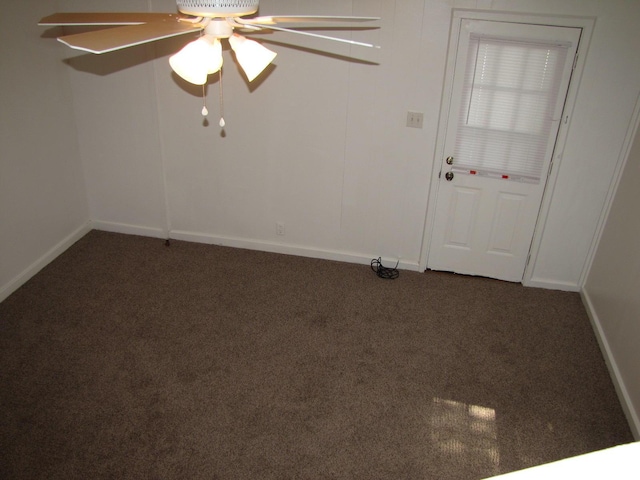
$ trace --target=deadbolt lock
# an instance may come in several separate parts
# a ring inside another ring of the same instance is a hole
[[[454,160],[454,157],[450,156],[448,156],[445,161],[448,165],[452,165]]]

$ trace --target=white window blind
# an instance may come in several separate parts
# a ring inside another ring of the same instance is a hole
[[[552,129],[562,74],[569,46],[556,43],[545,44],[489,37],[471,34],[469,52],[462,96],[461,112],[455,144],[456,167],[513,178],[520,177],[536,183],[540,181],[544,162]]]

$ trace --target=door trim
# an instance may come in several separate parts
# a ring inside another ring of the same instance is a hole
[[[549,210],[553,200],[553,194],[569,129],[590,40],[595,22],[594,18],[584,17],[547,16],[543,15],[496,12],[481,10],[453,9],[448,47],[447,59],[436,142],[432,164],[431,178],[419,266],[421,271],[426,271],[435,215],[435,207],[439,184],[438,175],[444,153],[446,130],[450,107],[457,50],[462,20],[467,19],[581,28],[582,32],[577,53],[577,59],[567,92],[563,118],[557,136],[556,144],[552,158],[552,165],[547,180],[529,254],[529,260],[525,268],[522,283],[526,286],[534,286],[566,290],[572,290],[571,286],[551,284],[540,279],[532,278]]]

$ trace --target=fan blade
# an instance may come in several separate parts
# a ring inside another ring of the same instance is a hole
[[[341,38],[328,36],[310,32],[278,27],[271,25],[255,25],[244,20],[239,23],[245,26],[258,30],[264,29],[280,31],[302,35],[329,40],[360,46],[380,49],[380,46],[372,44]]]
[[[96,54],[101,54],[170,37],[186,34],[200,30],[202,27],[196,24],[181,22],[175,21],[166,22],[153,22],[144,24],[130,25],[95,31],[69,35],[57,39],[72,48]]]
[[[274,25],[280,23],[327,23],[354,23],[380,20],[380,17],[341,16],[325,16],[304,15],[300,16],[265,16],[246,19],[236,19],[241,23],[245,21],[252,24],[259,25]]]
[[[156,13],[86,13],[56,13],[45,17],[40,20],[38,25],[43,26],[95,26],[118,25],[132,25],[163,21],[179,18],[177,14]]]

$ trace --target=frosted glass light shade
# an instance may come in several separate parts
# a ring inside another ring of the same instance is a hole
[[[220,42],[217,38],[203,36],[188,44],[176,54],[170,57],[169,62],[173,70],[181,77],[185,80],[193,84],[202,85],[206,83],[208,74],[214,73],[220,70],[223,61],[222,56],[222,50]]]
[[[207,70],[208,74],[212,74],[220,70],[222,66],[223,62],[222,53],[222,48],[221,43],[218,38],[213,38],[209,51],[203,60],[207,66]]]
[[[249,81],[253,81],[273,60],[277,54],[258,43],[237,34],[233,34],[229,39],[229,42],[236,55],[236,58],[246,75]]]

